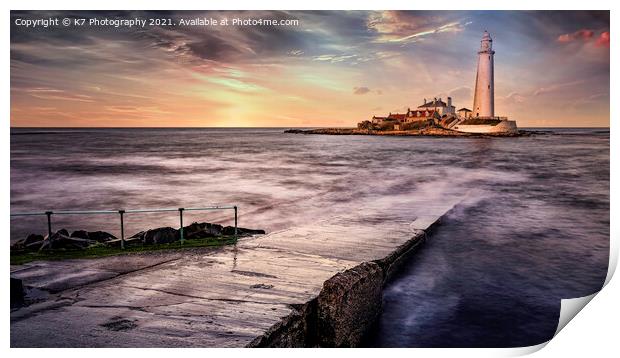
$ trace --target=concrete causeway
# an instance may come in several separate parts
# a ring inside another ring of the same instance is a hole
[[[238,241],[237,245],[213,249],[206,248],[92,259],[32,263],[11,267],[11,276],[19,278],[41,296],[41,302],[11,311],[11,347],[234,347],[257,346],[349,346],[358,344],[366,328],[380,312],[382,286],[403,260],[423,242],[429,229],[462,198],[450,201],[413,202],[409,199],[395,199],[387,208],[378,203],[356,211],[298,227]],[[359,321],[353,327],[347,320]]]

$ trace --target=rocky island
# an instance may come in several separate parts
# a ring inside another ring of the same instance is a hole
[[[443,137],[515,137],[532,134],[530,132],[522,130],[507,133],[503,132],[497,133],[467,133],[443,128],[439,126],[430,126],[418,129],[390,130],[381,129],[343,128],[328,128],[306,129],[289,129],[284,131],[284,133],[303,134],[343,135],[367,135],[390,136],[420,136]]]
[[[525,131],[519,131],[516,121],[495,115],[494,96],[494,52],[490,35],[486,30],[482,37],[480,48],[478,52],[478,62],[473,103],[473,110],[463,107],[457,111],[452,101],[452,97],[448,97],[445,102],[440,98],[434,98],[428,101],[425,97],[422,105],[412,108],[408,108],[405,113],[390,113],[386,116],[374,116],[369,120],[365,120],[358,123],[356,128],[327,128],[303,130],[293,129],[284,132],[289,133],[345,135],[380,135],[403,136],[478,136],[511,137],[523,135]]]

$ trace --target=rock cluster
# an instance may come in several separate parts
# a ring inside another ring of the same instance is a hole
[[[53,242],[54,248],[73,249],[84,249],[92,245],[99,243],[105,243],[112,240],[116,240],[116,237],[106,232],[100,231],[89,232],[82,230],[75,231],[70,234],[66,229],[62,229],[52,234],[51,239],[38,234],[30,234],[24,239],[17,241],[11,246],[11,250],[30,251],[36,251],[50,249]]]
[[[70,234],[66,229],[61,229],[51,235],[51,237],[35,234],[31,234],[11,245],[11,251],[26,251],[28,252],[53,249],[85,249],[94,245],[104,245],[114,247],[120,246],[120,239],[109,233],[102,231],[91,231],[79,230],[75,231]],[[140,232],[124,240],[126,245],[153,245],[169,243],[179,241],[181,237],[180,230],[169,227],[163,227]],[[183,227],[183,235],[185,240],[226,236],[231,236],[235,234],[235,228],[231,226],[223,226],[218,224],[206,223],[196,223]],[[265,230],[259,230],[243,228],[237,228],[237,236],[247,236],[261,234],[265,234]]]

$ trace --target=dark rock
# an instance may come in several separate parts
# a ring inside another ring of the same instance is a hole
[[[124,246],[126,247],[139,246],[143,245],[142,237],[140,236],[135,236],[137,235],[141,235],[144,233],[142,232],[140,233],[133,236],[134,237],[126,238],[124,241]],[[121,246],[121,239],[116,238],[105,242],[104,244],[107,246],[112,247],[120,248]]]
[[[55,235],[60,235],[68,237],[70,237],[70,236],[67,230],[63,228],[63,229],[58,230],[55,234],[52,235],[52,239],[54,236]]]
[[[142,243],[147,245],[169,243],[177,241],[180,239],[179,231],[173,228],[169,227],[159,228],[150,230],[136,234],[131,238],[141,237]]]
[[[363,337],[367,332],[380,314],[382,299],[383,272],[379,265],[373,262],[365,262],[353,268],[338,274],[325,282],[317,300],[317,324],[318,344],[322,347],[355,347],[360,345]]]
[[[72,233],[70,237],[83,239],[88,240],[92,240],[101,243],[117,239],[114,235],[103,231],[88,232],[84,230],[77,230]]]
[[[105,243],[109,246],[114,247],[120,247],[121,240],[108,232],[100,231],[89,232],[84,230],[79,230],[73,231],[70,236],[66,229],[62,229],[52,234],[51,240],[40,235],[31,234],[25,239],[17,241],[11,246],[11,250],[21,250],[32,251],[54,249],[84,249],[96,243]],[[125,245],[137,245],[144,244],[148,245],[170,243],[180,240],[180,234],[179,230],[169,227],[164,227],[146,231],[142,231],[125,240]],[[209,223],[199,223],[195,222],[190,225],[183,228],[184,232],[184,239],[196,239],[213,237],[230,236],[234,235],[235,228],[231,226],[222,227],[222,225]],[[259,230],[243,228],[238,228],[237,232],[239,236],[244,236],[261,234],[265,234],[265,230]]]
[[[223,225],[207,223],[197,223],[195,222],[188,226],[184,227],[184,238],[187,239],[215,237],[226,236],[234,236],[234,226],[221,227]],[[265,234],[265,230],[259,230],[243,228],[238,228],[237,232],[239,236],[247,236],[252,235]]]
[[[15,278],[11,277],[10,280],[10,305],[12,306],[22,304],[24,301],[24,290],[22,282],[22,280],[20,279]]]
[[[83,230],[78,230],[73,232],[72,232],[70,236],[72,237],[84,239],[89,239],[89,234],[87,231]]]
[[[211,237],[218,237],[222,235],[222,225],[217,224],[205,223],[199,223],[195,222],[190,225],[183,228],[184,234],[184,239],[195,239]]]
[[[91,245],[96,243],[96,241],[88,239],[84,239],[77,237],[70,237],[66,229],[62,229],[51,235],[51,238],[46,237],[43,241],[41,246],[40,246],[39,250],[62,249],[84,249]]]
[[[16,250],[37,251],[43,243],[44,238],[42,235],[34,234],[29,234],[25,239],[19,240],[12,245],[11,246],[11,250]]]
[[[115,236],[107,232],[101,231],[95,231],[93,232],[88,232],[88,239],[96,241],[100,243],[103,243],[108,241],[117,239]]]
[[[265,234],[265,230],[255,229],[250,229],[237,227],[237,235],[240,236],[260,235]],[[222,229],[222,234],[226,236],[230,236],[234,235],[235,228],[232,226],[227,226]]]
[[[41,241],[35,241],[28,244],[24,245],[23,249],[26,251],[39,251],[44,242],[44,240],[39,240]]]
[[[24,241],[24,245],[28,245],[33,243],[40,242],[44,240],[44,236],[36,234],[30,234]]]
[[[93,240],[74,238],[62,235],[60,235],[53,240],[52,247],[54,249],[85,249],[95,243]]]
[[[147,232],[145,231],[141,231],[128,238],[131,239],[138,238],[142,239],[144,235]],[[126,240],[128,240],[127,238]]]

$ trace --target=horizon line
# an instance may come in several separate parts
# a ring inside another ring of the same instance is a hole
[[[119,126],[121,127],[115,126],[9,126],[10,129],[46,128],[71,129],[79,128],[90,129],[177,129],[181,128],[194,129],[203,129],[207,128],[214,129],[234,129],[249,128],[247,129],[256,128],[272,128],[276,129],[283,128],[356,128],[349,126],[232,126],[228,127],[224,126]],[[518,127],[521,128],[568,128],[572,129],[585,128],[603,128],[610,129],[610,126],[528,126],[526,127]]]

